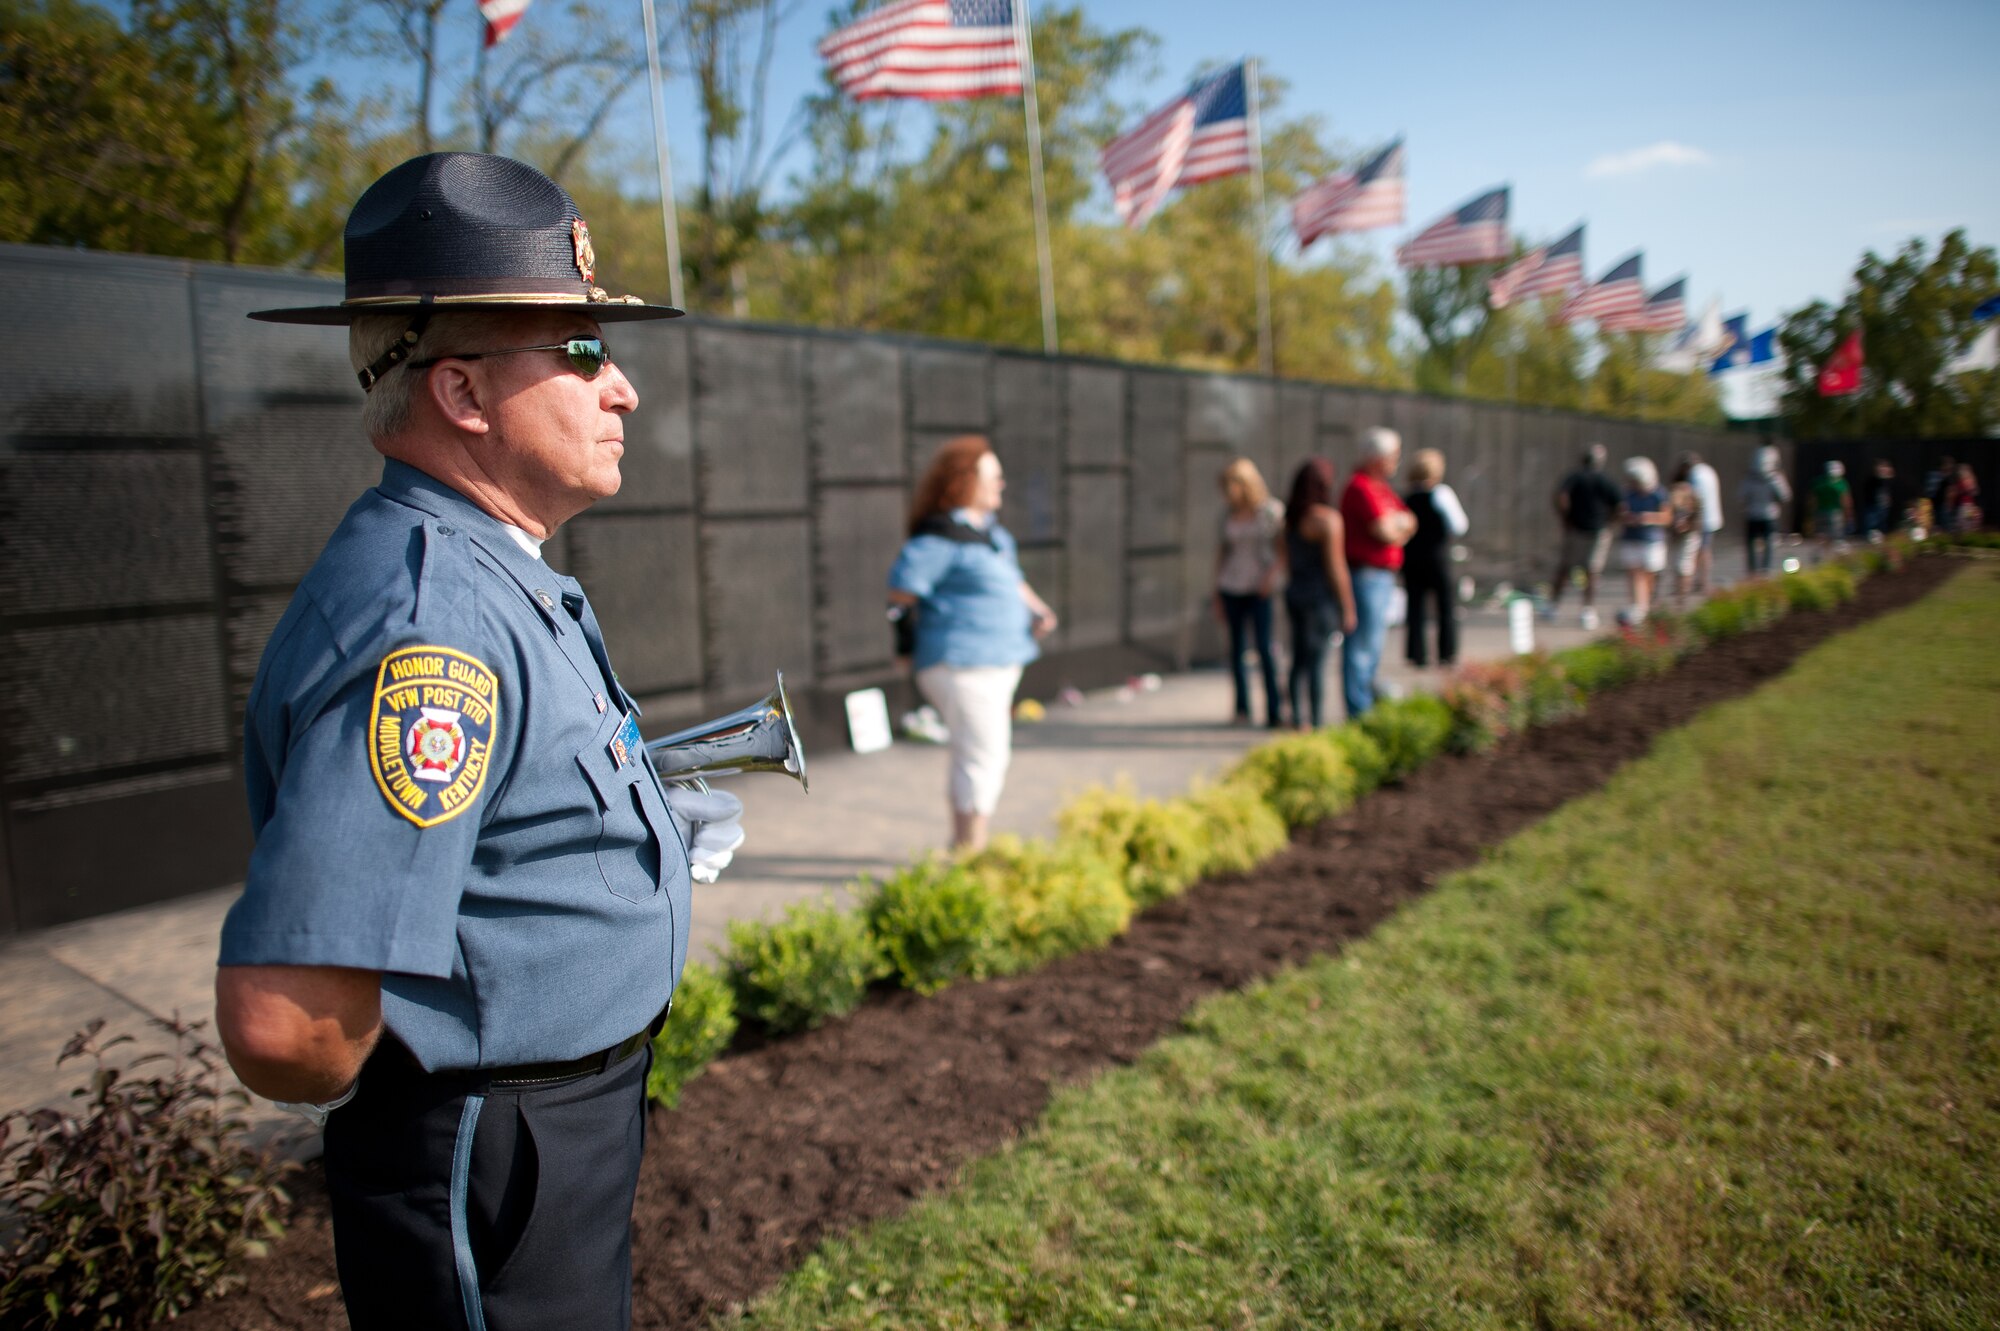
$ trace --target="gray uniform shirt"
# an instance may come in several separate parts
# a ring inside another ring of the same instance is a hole
[[[383,1022],[431,1070],[503,1067],[584,1056],[637,1032],[665,1006],[685,961],[691,900],[687,855],[637,736],[636,707],[612,673],[597,621],[579,585],[520,548],[500,523],[444,484],[392,460],[379,484],[351,507],[272,634],[248,702],[245,777],[255,842],[244,890],[223,924],[220,963],[342,966],[383,971]]]

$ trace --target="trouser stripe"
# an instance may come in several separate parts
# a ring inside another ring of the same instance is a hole
[[[465,1101],[455,1143],[450,1180],[450,1229],[456,1268],[468,1331],[485,1331],[478,1274],[471,1246],[468,1217],[469,1182],[474,1140],[484,1097],[470,1094]]]

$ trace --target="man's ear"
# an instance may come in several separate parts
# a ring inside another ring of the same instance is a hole
[[[487,416],[486,385],[466,363],[446,361],[428,368],[425,388],[440,413],[450,424],[467,433],[484,434],[490,431],[491,423]]]

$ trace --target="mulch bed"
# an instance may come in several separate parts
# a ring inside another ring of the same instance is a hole
[[[1596,697],[1584,717],[1516,737],[1485,756],[1436,760],[1402,786],[1381,789],[1246,876],[1208,881],[1145,914],[1111,947],[1065,959],[1029,975],[954,987],[928,999],[890,990],[829,1028],[727,1055],[689,1087],[678,1110],[656,1113],[635,1208],[635,1326],[685,1329],[754,1296],[795,1266],[824,1236],[901,1211],[917,1196],[947,1186],[961,1165],[1000,1146],[1035,1121],[1056,1087],[1130,1061],[1174,1027],[1197,1000],[1337,949],[1506,837],[1603,784],[1613,771],[1709,705],[1753,690],[1822,640],[1931,591],[1959,565],[1930,557],[1863,583],[1858,601],[1831,613],[1804,613],[1706,650],[1669,674]],[[250,1288],[181,1319],[193,1331],[344,1327],[323,1197],[309,1181],[292,1231],[267,1260],[249,1268]]]

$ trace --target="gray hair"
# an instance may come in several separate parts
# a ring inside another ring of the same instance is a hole
[[[1651,492],[1659,487],[1659,474],[1656,466],[1651,459],[1641,456],[1637,456],[1626,460],[1623,465],[1624,474],[1635,489]]]
[[[468,351],[500,343],[499,334],[518,325],[520,315],[502,312],[477,311],[434,313],[413,350],[409,360],[440,354],[442,349]],[[409,428],[415,396],[423,380],[423,371],[413,371],[405,363],[388,370],[367,394],[362,411],[363,426],[371,440],[379,444],[398,436]],[[357,373],[373,363],[412,326],[412,317],[408,313],[360,315],[349,326],[349,361]]]
[[[1358,457],[1364,463],[1392,457],[1401,452],[1402,442],[1396,430],[1384,427],[1377,427],[1365,431],[1360,439]]]

